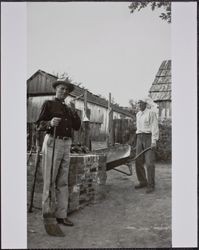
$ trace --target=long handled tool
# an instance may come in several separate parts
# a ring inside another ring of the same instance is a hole
[[[40,159],[40,148],[38,144],[38,140],[37,143],[37,150],[35,164],[35,169],[33,182],[31,190],[30,199],[30,203],[28,211],[29,213],[33,212],[32,209],[33,208],[34,194],[36,182],[36,178],[39,165]],[[30,150],[32,151],[32,149]],[[30,153],[32,154],[32,152]]]
[[[65,236],[56,221],[55,212],[54,205],[55,207],[55,187],[53,181],[53,173],[54,157],[55,147],[56,131],[56,127],[54,127],[53,140],[53,146],[52,155],[51,166],[50,177],[49,196],[49,206],[48,211],[43,213],[44,225],[45,229],[47,233],[48,234],[52,236],[57,236],[61,237]]]
[[[28,156],[27,161],[27,165],[28,165],[33,152],[33,148],[32,146]]]

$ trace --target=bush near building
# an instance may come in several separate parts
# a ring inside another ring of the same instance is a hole
[[[157,144],[156,155],[156,161],[161,162],[171,162],[172,154],[172,129],[171,120],[167,119],[162,121],[159,124],[159,139]]]

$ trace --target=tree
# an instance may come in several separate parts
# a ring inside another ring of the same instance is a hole
[[[130,105],[129,112],[133,114],[133,116],[136,116],[137,111],[138,113],[138,108],[137,101],[135,101],[132,99],[130,99],[129,102]]]
[[[164,20],[168,22],[169,23],[171,23],[171,2],[165,1],[158,2],[154,1],[150,2],[145,2],[145,1],[143,2],[132,2],[129,7],[131,13],[134,13],[136,10],[139,11],[143,8],[148,7],[146,6],[151,6],[152,11],[156,9],[163,8],[163,12],[161,13],[159,17]]]

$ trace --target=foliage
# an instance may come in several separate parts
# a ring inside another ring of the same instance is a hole
[[[169,23],[171,23],[171,2],[167,1],[155,2],[157,1],[147,2],[149,1],[144,2],[146,1],[142,2],[132,2],[129,7],[131,13],[134,13],[136,9],[138,11],[139,11],[143,8],[150,6],[152,11],[156,9],[162,8],[163,10],[159,17],[164,20],[168,22]]]
[[[165,120],[164,122],[160,123],[159,124],[159,139],[157,143],[156,153],[155,153],[157,162],[158,161],[165,162],[171,162],[172,154],[172,130],[171,121]]]
[[[137,102],[132,99],[130,99],[129,102],[130,105],[129,112],[135,116],[136,116],[136,114],[138,111],[138,107]]]

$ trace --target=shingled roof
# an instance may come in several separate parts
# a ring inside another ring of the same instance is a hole
[[[157,73],[154,81],[149,91],[149,93],[151,97],[154,101],[171,101],[171,60],[167,60],[163,61]]]

